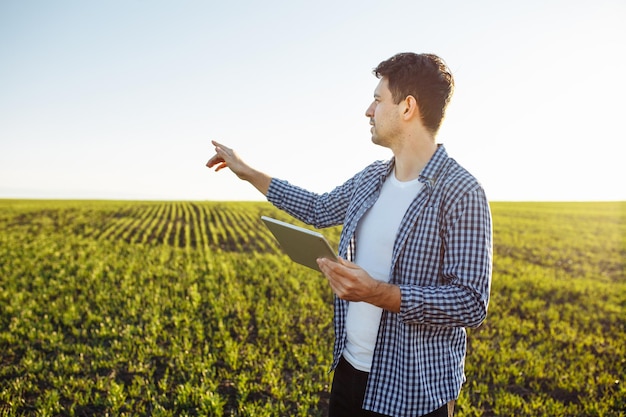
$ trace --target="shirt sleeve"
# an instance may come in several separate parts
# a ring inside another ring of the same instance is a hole
[[[324,228],[338,225],[342,223],[344,219],[346,209],[350,201],[351,190],[353,180],[349,180],[344,184],[337,187],[329,193],[319,194],[312,192],[291,184],[283,179],[272,178],[267,194],[267,200],[275,206],[307,224],[311,225],[317,228]]]
[[[442,227],[442,251],[440,271],[442,285],[428,286],[400,285],[401,293],[401,304],[400,319],[407,323],[415,323],[454,327],[478,327],[486,318],[491,283],[492,267],[492,227],[490,209],[483,189],[479,188],[464,196],[447,211]]]

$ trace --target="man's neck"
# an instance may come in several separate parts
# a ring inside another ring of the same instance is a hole
[[[413,138],[410,140],[403,141],[401,145],[392,150],[395,157],[395,174],[397,179],[401,181],[409,181],[418,178],[421,172],[437,150],[437,145],[434,138],[429,135],[429,137]]]

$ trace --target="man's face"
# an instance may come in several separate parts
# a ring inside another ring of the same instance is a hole
[[[372,142],[381,146],[390,147],[400,132],[400,110],[398,104],[395,104],[391,93],[388,87],[388,80],[384,76],[379,82],[374,92],[374,100],[367,110],[365,114],[370,120],[372,137],[371,138]]]

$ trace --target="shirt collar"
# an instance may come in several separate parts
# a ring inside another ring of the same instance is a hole
[[[422,171],[419,176],[419,181],[423,183],[427,182],[431,185],[434,185],[438,177],[439,177],[448,158],[448,155],[443,144],[438,144],[437,149]],[[392,172],[395,165],[395,157],[389,161],[385,175],[385,179]]]
[[[421,172],[419,177],[421,182],[427,182],[434,186],[443,169],[448,158],[448,155],[443,144],[438,144],[437,149],[434,154]]]

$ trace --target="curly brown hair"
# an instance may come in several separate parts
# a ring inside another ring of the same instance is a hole
[[[379,64],[373,71],[374,75],[378,78],[386,78],[395,103],[398,104],[408,96],[413,96],[417,101],[424,126],[434,134],[438,131],[445,114],[446,108],[454,91],[454,80],[450,70],[443,60],[435,54],[399,53]]]

